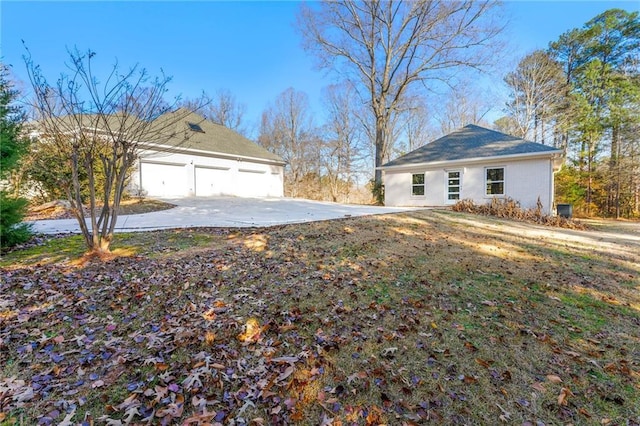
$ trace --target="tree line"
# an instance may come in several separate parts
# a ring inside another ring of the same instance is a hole
[[[507,115],[496,122],[497,127],[503,131],[562,149],[565,154],[565,165],[556,178],[557,201],[572,203],[580,214],[613,217],[640,217],[640,23],[637,12],[630,13],[619,9],[611,9],[593,18],[582,27],[565,32],[545,50],[537,50],[523,57],[515,70],[506,76],[505,81],[512,94],[506,106]]]

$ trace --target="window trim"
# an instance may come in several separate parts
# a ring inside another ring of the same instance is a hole
[[[411,173],[411,197],[414,198],[425,198],[426,196],[426,172],[421,172],[423,173]],[[422,180],[423,180],[422,184],[414,184],[414,176],[422,176]],[[415,188],[420,188],[418,187],[422,187],[422,194],[415,194],[414,192]]]
[[[507,175],[506,170],[506,166],[486,166],[484,169],[484,188],[485,192],[484,196],[487,198],[502,198],[506,196],[506,180]],[[502,169],[502,180],[489,181],[487,175],[489,170],[493,170],[496,169]],[[502,183],[502,194],[496,194],[488,193],[488,188],[487,186],[491,183]]]

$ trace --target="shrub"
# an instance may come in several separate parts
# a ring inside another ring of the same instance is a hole
[[[543,213],[543,206],[539,198],[535,208],[525,209],[521,208],[520,203],[508,197],[503,199],[493,198],[490,203],[477,205],[473,200],[466,199],[458,202],[452,207],[453,211],[485,215],[511,219],[550,226],[553,226],[572,229],[586,229],[582,223],[559,216],[551,216]]]
[[[26,242],[31,236],[31,229],[30,225],[21,222],[25,214],[27,205],[27,199],[8,197],[5,191],[0,191],[0,247],[5,248],[14,246]]]
[[[22,109],[14,104],[18,94],[9,80],[9,69],[4,65],[0,63],[0,188],[3,188],[0,192],[0,247],[5,248],[26,241],[30,236],[30,226],[21,223],[26,210],[27,200],[10,196],[7,192],[9,178],[13,170],[19,167],[21,158],[27,150],[28,143],[21,134],[21,127],[25,119]]]

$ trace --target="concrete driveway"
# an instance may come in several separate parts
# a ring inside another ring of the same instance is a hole
[[[119,216],[116,227],[116,232],[130,232],[163,229],[201,227],[259,227],[343,218],[347,217],[390,213],[413,210],[410,208],[399,208],[342,204],[285,198],[254,198],[213,197],[209,198],[194,198],[162,199],[177,206],[168,210],[135,215]],[[80,233],[76,219],[64,219],[62,220],[47,220],[31,222],[36,233],[52,234],[63,233]]]

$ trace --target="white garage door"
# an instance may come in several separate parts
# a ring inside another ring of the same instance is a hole
[[[140,167],[140,181],[141,187],[145,194],[149,196],[166,197],[184,196],[188,195],[188,191],[187,174],[185,164],[161,163],[141,162]]]
[[[237,190],[239,196],[255,197],[256,196],[263,196],[267,194],[267,190],[266,188],[268,184],[265,171],[248,169],[239,169],[236,191]]]
[[[230,181],[231,174],[228,168],[220,168],[197,166],[195,168],[195,192],[196,196],[210,196],[227,194],[231,194]]]

